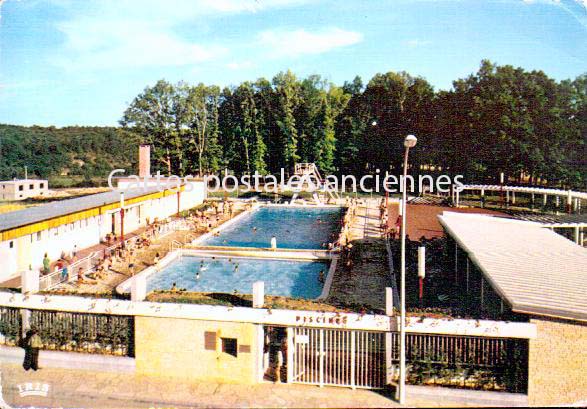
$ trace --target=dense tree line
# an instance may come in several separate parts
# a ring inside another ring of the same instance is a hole
[[[264,78],[223,89],[215,85],[159,82],[148,87],[130,103],[121,120],[121,128],[80,127],[56,128],[0,126],[0,177],[8,178],[20,173],[27,164],[31,173],[43,177],[63,173],[103,176],[114,167],[129,169],[136,163],[136,147],[139,142],[152,144],[153,171],[182,175],[230,170],[238,174],[279,172],[280,168],[291,170],[295,162],[315,162],[323,173],[361,174],[389,171],[397,175],[400,171],[404,136],[412,132],[419,138],[411,157],[412,172],[462,174],[465,182],[497,182],[502,171],[509,180],[587,189],[587,73],[573,80],[555,81],[540,71],[527,71],[507,65],[498,66],[484,60],[477,72],[454,82],[451,91],[437,91],[424,79],[404,72],[377,74],[365,85],[359,76],[339,87],[316,75],[300,79],[290,72],[279,73],[270,81]]]
[[[37,177],[46,178],[60,174],[82,176],[89,180],[94,177],[106,177],[113,168],[133,169],[136,165],[137,156],[128,154],[137,150],[138,138],[126,130],[113,127],[66,127],[62,128],[33,126],[29,127],[0,124],[0,180],[22,178],[24,174],[24,167],[27,166],[29,177]]]
[[[557,82],[540,71],[527,71],[507,65],[498,66],[484,60],[477,73],[455,81],[450,91],[437,91],[424,79],[404,72],[376,74],[365,86],[359,76],[339,87],[315,75],[299,80],[292,72],[279,73],[270,81],[263,78],[221,90],[215,86],[179,84],[174,85],[162,80],[136,97],[124,114],[121,124],[137,133],[154,146],[156,165],[161,171],[181,174],[215,172],[226,168],[238,173],[277,173],[281,167],[291,170],[295,162],[316,162],[323,172],[362,174],[388,170],[397,174],[401,165],[404,135],[411,133],[417,135],[420,143],[413,153],[413,172],[463,174],[467,182],[496,182],[501,171],[511,180],[555,184],[585,188],[587,181],[587,74],[572,80]]]

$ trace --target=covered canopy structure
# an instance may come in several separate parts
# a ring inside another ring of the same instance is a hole
[[[447,233],[467,255],[467,277],[469,260],[481,271],[482,277],[481,291],[483,291],[483,281],[487,282],[495,293],[510,307],[513,312],[559,318],[587,322],[587,250],[538,223],[481,215],[445,212],[437,217]]]

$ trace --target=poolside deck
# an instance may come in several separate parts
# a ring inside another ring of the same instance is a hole
[[[132,268],[129,261],[114,263],[112,270],[107,272],[105,278],[94,282],[90,282],[79,284],[73,281],[59,285],[52,290],[53,292],[95,294],[98,295],[110,295],[115,287],[130,277],[146,268],[154,263],[154,258],[158,252],[161,259],[170,251],[171,243],[175,241],[182,243],[204,234],[204,231],[188,230],[184,231],[175,231],[153,240],[150,246],[142,248],[136,250],[132,260]],[[88,254],[92,251],[100,250],[102,245],[98,245],[79,251],[82,256]],[[139,235],[144,231],[144,227],[125,236],[130,237]],[[235,209],[234,218],[242,212],[243,208],[239,203]],[[231,218],[227,215],[221,215],[220,223],[222,224]]]
[[[343,305],[356,310],[369,310],[382,312],[385,308],[385,288],[394,285],[391,281],[388,266],[384,239],[380,228],[379,209],[380,198],[365,199],[358,205],[356,215],[352,223],[350,231],[350,241],[353,245],[353,266],[349,269],[342,262],[338,264],[327,302],[337,305]]]

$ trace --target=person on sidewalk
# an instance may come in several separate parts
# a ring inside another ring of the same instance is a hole
[[[23,341],[23,346],[25,350],[25,355],[23,364],[23,368],[28,371],[30,369],[37,371],[39,368],[38,364],[39,350],[42,346],[42,341],[35,328],[31,328],[27,333]]]

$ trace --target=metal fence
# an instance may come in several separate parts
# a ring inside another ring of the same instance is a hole
[[[4,307],[0,307],[0,344],[11,345],[17,345],[21,337],[22,317],[18,308]]]
[[[364,388],[381,388],[385,386],[385,333],[377,332],[303,328],[293,328],[292,351],[288,364],[291,368],[291,382],[307,384],[341,386]]]
[[[528,345],[527,340],[517,339],[451,335],[407,334],[406,354],[407,370],[407,381],[412,384],[431,384],[474,389],[497,390],[522,393],[527,391]],[[288,358],[289,375],[292,383],[341,386],[356,388],[382,388],[389,382],[397,381],[399,373],[399,336],[397,332],[386,333],[382,332],[305,328],[291,328],[290,346],[292,350]]]
[[[134,356],[134,317],[113,315],[36,310],[25,310],[17,308],[0,307],[0,344],[13,346],[18,345],[22,335],[23,327],[23,314],[26,318],[29,327],[35,327],[43,343],[43,349],[77,352],[84,352],[125,356]]]
[[[528,366],[528,340],[524,339],[481,337],[455,335],[407,334],[406,351],[406,361],[408,365],[408,380],[412,383],[428,383],[443,385],[466,387],[478,389],[506,390],[512,392],[526,392],[527,388]],[[391,358],[391,379],[398,377],[399,355],[399,333],[392,331],[390,346]]]

